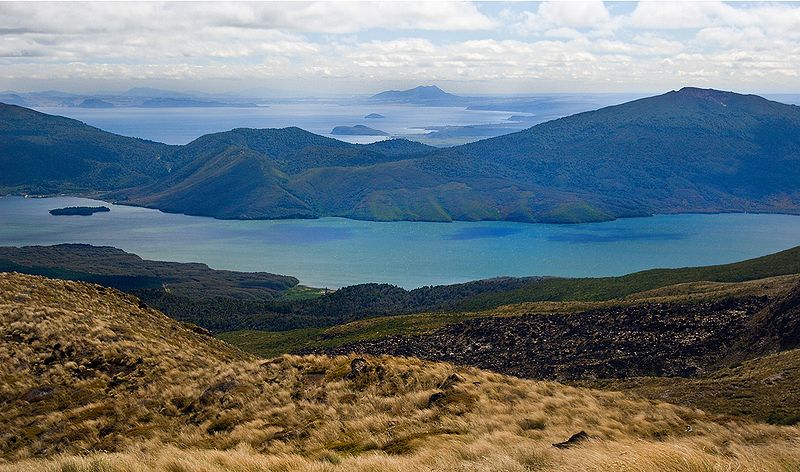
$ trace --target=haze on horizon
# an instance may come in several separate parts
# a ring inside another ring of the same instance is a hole
[[[591,2],[573,3],[543,2],[329,3],[5,3],[0,3],[0,90],[32,91],[54,89],[76,92],[118,91],[137,86],[210,92],[256,92],[265,95],[311,95],[367,93],[434,83],[453,93],[648,92],[675,89],[688,85],[758,93],[800,92],[800,3],[646,2]]]

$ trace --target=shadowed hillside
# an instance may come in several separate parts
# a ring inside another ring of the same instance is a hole
[[[37,112],[26,108],[0,103],[0,194],[16,192],[21,193],[43,194],[69,192],[105,191],[150,183],[168,174],[170,169],[177,163],[172,157],[174,147],[159,143],[116,135],[87,125],[79,121]]]
[[[270,360],[256,359],[209,337],[190,331],[125,294],[98,286],[5,273],[0,275],[0,401],[1,471],[117,471],[180,470],[184,471],[261,470],[308,471],[539,470],[705,471],[730,469],[769,471],[791,470],[800,464],[799,429],[732,421],[719,422],[700,411],[551,383],[526,381],[481,371],[409,359],[370,357],[366,359],[286,356]],[[559,448],[551,445],[576,437]]]

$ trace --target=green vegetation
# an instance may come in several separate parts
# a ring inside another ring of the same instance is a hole
[[[247,352],[268,358],[277,356],[281,354],[333,349],[360,341],[368,341],[390,336],[410,336],[430,333],[437,329],[469,319],[490,316],[506,317],[552,313],[573,313],[597,309],[649,303],[694,303],[717,300],[732,297],[759,296],[780,297],[800,282],[800,274],[736,283],[686,283],[668,286],[655,290],[635,293],[623,299],[614,299],[599,301],[547,301],[505,305],[486,311],[419,313],[366,318],[325,328],[305,328],[282,331],[243,330],[218,333],[217,337]]]
[[[48,194],[66,192],[90,192],[105,191],[151,183],[168,174],[171,168],[179,163],[173,159],[174,146],[112,134],[84,124],[76,120],[40,113],[26,108],[0,103],[0,194],[15,193]]]
[[[282,292],[276,299],[277,301],[286,302],[295,302],[311,300],[315,299],[328,293],[327,289],[314,288],[298,284]]]
[[[410,291],[387,284],[365,284],[347,287],[325,294],[324,290],[298,286],[295,278],[263,273],[247,273],[213,270],[202,264],[185,264],[148,261],[114,248],[99,248],[86,245],[60,245],[47,247],[0,248],[0,269],[56,278],[93,282],[127,291],[178,320],[193,323],[216,333],[234,331],[284,331],[308,328],[325,328],[365,319],[424,313],[431,314],[386,321],[397,330],[388,329],[387,333],[413,329],[418,324],[424,327],[442,326],[475,313],[491,310],[506,314],[520,311],[515,308],[504,310],[503,306],[538,302],[536,307],[525,308],[546,311],[570,311],[590,308],[585,302],[620,300],[687,298],[693,292],[707,297],[712,292],[734,293],[737,289],[713,284],[745,281],[800,273],[800,247],[737,263],[695,268],[650,270],[619,277],[574,279],[552,278],[499,278],[452,285],[424,287]],[[546,307],[542,302],[570,302]],[[290,348],[279,348],[280,352],[288,352]],[[277,352],[265,347],[263,352]]]
[[[373,220],[506,220],[530,222],[576,223],[661,213],[738,211],[800,213],[800,165],[800,109],[751,95],[689,88],[543,123],[526,130],[447,149],[436,149],[399,139],[388,144],[354,145],[296,129],[238,129],[203,136],[184,146],[168,146],[120,137],[68,120],[10,106],[0,107],[0,163],[6,171],[0,178],[0,192],[24,191],[33,193],[104,191],[103,198],[174,212],[230,219],[309,218],[336,216]],[[419,89],[423,92],[443,93],[432,89]]]
[[[102,212],[110,212],[110,208],[103,206],[90,207],[82,206],[76,207],[69,207],[53,209],[48,212],[52,215],[72,215],[89,216],[95,213]]]
[[[219,333],[217,337],[247,352],[266,358],[312,349],[328,349],[358,341],[368,340],[396,334],[412,335],[425,333],[437,328],[463,320],[479,314],[452,313],[448,314],[415,314],[368,318],[326,328],[305,328],[283,331],[242,330]]]
[[[272,331],[247,330],[219,333],[221,338],[246,351],[266,357],[312,349],[329,349],[359,341],[372,340],[387,336],[421,334],[471,318],[486,316],[515,316],[532,313],[564,313],[650,302],[666,303],[683,302],[697,302],[732,297],[757,296],[780,296],[797,284],[800,271],[800,246],[771,255],[731,264],[693,268],[651,270],[613,278],[585,279],[538,279],[521,289],[506,291],[502,289],[450,300],[449,305],[435,305],[445,310],[440,312],[404,314],[400,312],[391,316],[368,317],[327,328],[301,329],[276,332]],[[449,287],[435,287],[429,290],[444,290]],[[389,298],[385,293],[377,296]]]
[[[457,309],[470,310],[488,309],[508,304],[541,301],[599,301],[623,298],[636,293],[677,284],[702,281],[723,282],[739,282],[783,275],[800,273],[800,246],[777,253],[736,263],[701,267],[673,269],[657,269],[638,272],[619,277],[566,279],[562,278],[550,278],[538,280],[522,288],[503,292],[479,294],[459,304]]]

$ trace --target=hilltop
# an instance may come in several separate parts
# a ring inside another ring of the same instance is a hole
[[[285,356],[270,360],[254,358],[210,337],[187,329],[128,295],[94,285],[6,273],[0,274],[0,418],[5,426],[0,432],[1,470],[161,470],[210,471],[255,469],[352,471],[383,470],[581,470],[723,470],[734,466],[749,470],[772,471],[792,469],[800,463],[796,441],[800,440],[800,430],[717,418],[696,410],[549,382],[533,382],[453,365],[387,357],[366,357]],[[561,449],[552,446],[573,436],[578,438]]]

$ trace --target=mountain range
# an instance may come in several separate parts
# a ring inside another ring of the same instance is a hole
[[[28,92],[0,91],[0,102],[29,107],[68,107],[91,108],[136,107],[152,108],[213,107],[255,107],[254,99],[250,99],[226,95],[211,95],[198,92],[194,93],[181,92],[143,87],[136,87],[123,92],[113,92],[85,94],[56,91]]]
[[[101,194],[101,198],[173,212],[233,219],[302,218],[336,216],[372,220],[503,220],[564,223],[597,221],[658,213],[734,211],[800,213],[800,108],[754,96],[704,89],[688,88],[547,122],[522,131],[451,148],[437,149],[406,140],[391,140],[368,145],[349,144],[297,129],[239,129],[203,136],[185,146],[170,146],[106,133],[79,122],[7,105],[0,106],[0,163],[5,171],[0,178],[0,191],[36,193],[79,192]]]

